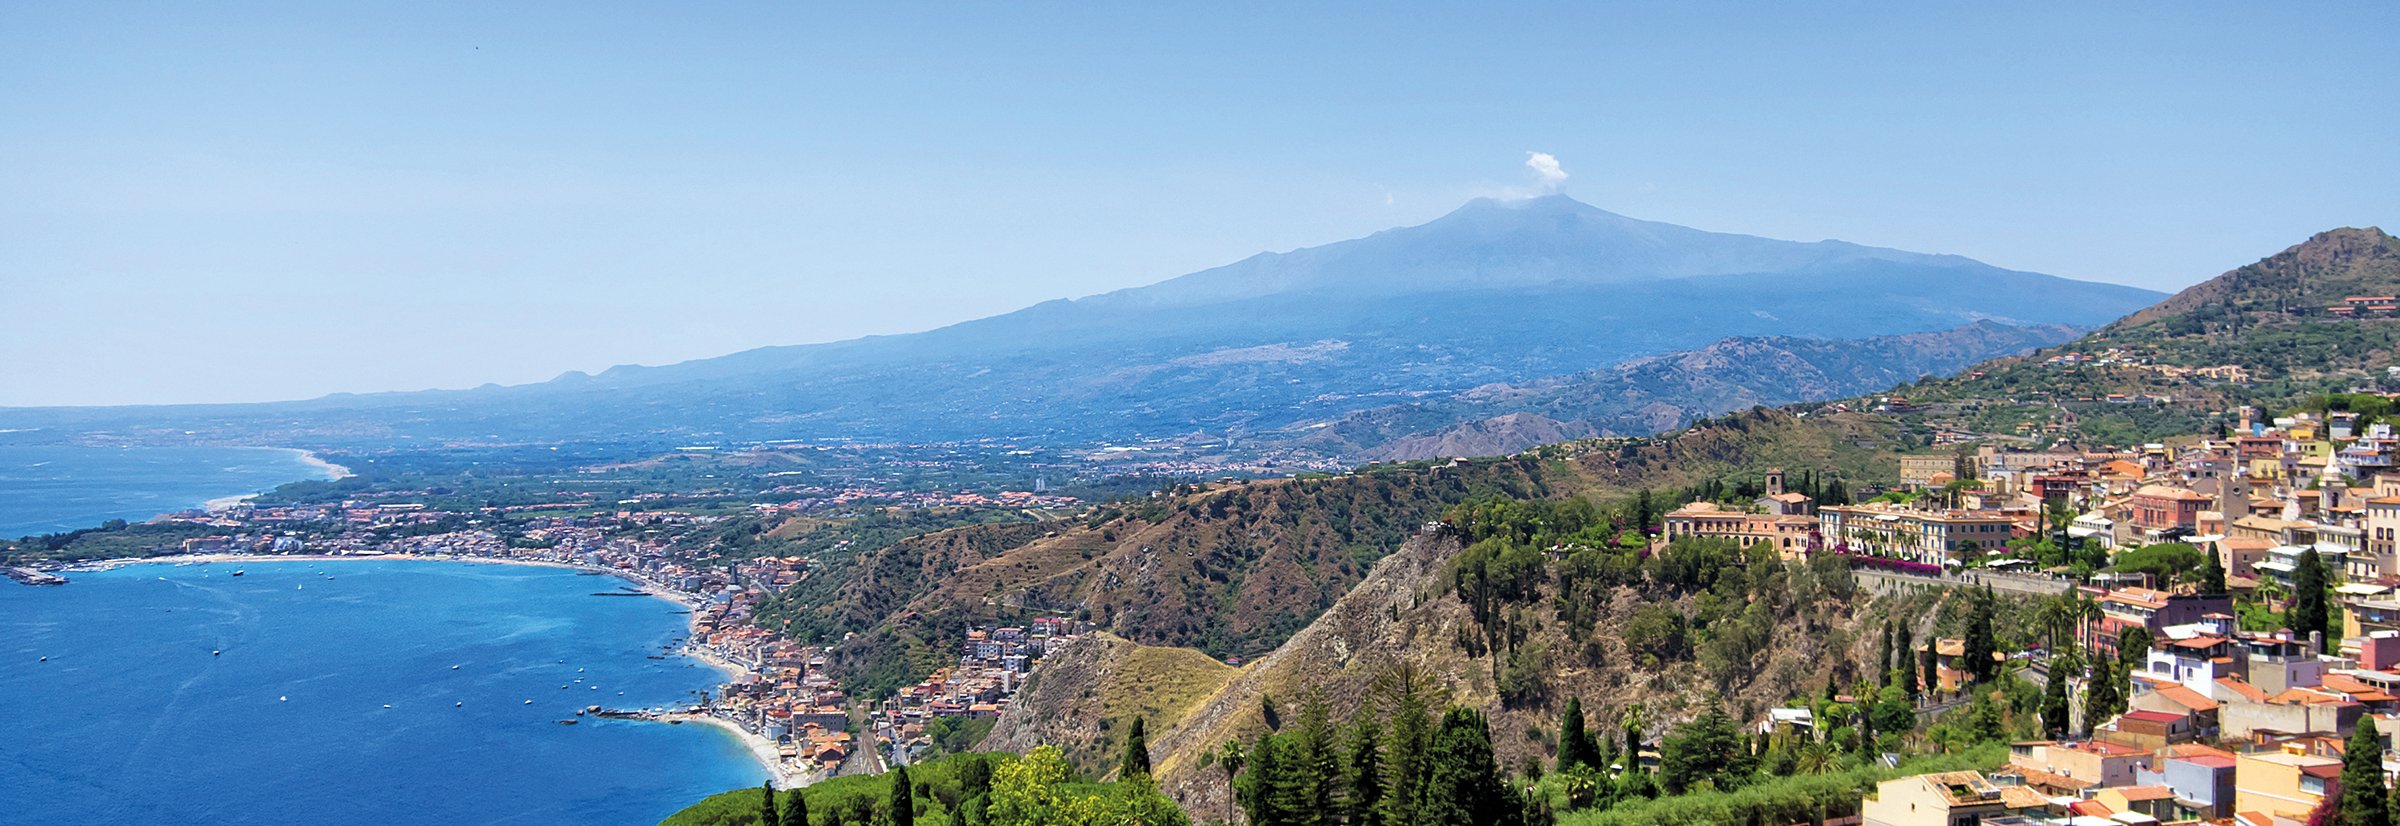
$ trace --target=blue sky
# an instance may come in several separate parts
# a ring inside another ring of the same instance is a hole
[[[1559,5],[909,4],[335,4],[55,3],[11,6],[0,31],[0,283],[0,405],[232,401],[543,380],[566,370],[685,360],[753,347],[911,331],[1435,218],[1468,198],[1529,187],[1528,151],[1555,154],[1573,197],[1636,217],[1800,240],[1829,238],[1974,257],[2009,267],[2173,290],[2343,224],[2400,228],[2400,4],[1725,4]]]

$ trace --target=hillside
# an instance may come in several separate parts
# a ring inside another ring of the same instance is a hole
[[[2305,242],[2206,281],[2072,342],[1979,365],[1955,377],[1925,381],[1893,390],[1917,408],[1903,413],[1912,426],[2045,439],[2060,437],[2119,444],[2190,432],[2210,432],[2227,423],[2219,414],[2237,404],[2259,405],[2279,412],[2316,393],[2355,388],[2385,388],[2393,382],[2385,369],[2400,363],[2400,317],[2389,311],[2360,311],[2347,316],[2330,309],[2350,297],[2400,295],[2400,241],[2376,228],[2344,228],[2318,234]]]
[[[1385,465],[1331,477],[1263,480],[1183,490],[1106,509],[1081,524],[1054,526],[1016,545],[955,552],[1021,526],[963,528],[917,537],[881,551],[866,566],[876,574],[852,577],[833,602],[791,606],[792,629],[807,639],[835,642],[834,666],[854,689],[872,695],[910,682],[948,660],[961,632],[971,623],[1005,621],[1054,612],[1078,615],[1136,644],[1196,648],[1213,657],[1255,657],[1276,648],[1349,592],[1376,563],[1453,505],[1480,498],[1548,499],[1628,496],[1643,488],[1669,489],[1730,478],[1754,479],[1768,466],[1816,470],[1857,482],[1885,479],[1895,469],[1899,431],[1887,420],[1857,415],[1805,417],[1782,411],[1755,409],[1703,422],[1668,437],[1575,441],[1501,459]]]
[[[1638,359],[1605,369],[1515,385],[1490,385],[1442,398],[1355,412],[1313,432],[1309,438],[1342,454],[1383,461],[1459,456],[1505,455],[1537,445],[1597,436],[1633,436],[1674,430],[1697,418],[1757,406],[1843,397],[1885,388],[1930,375],[1943,375],[1981,361],[2072,340],[2082,331],[2063,325],[2019,326],[1982,321],[1954,329],[1852,340],[1788,337],[1726,339],[1694,351]]]
[[[533,385],[327,398],[278,404],[0,411],[0,428],[38,428],[66,439],[101,431],[123,441],[207,441],[323,447],[593,441],[689,443],[802,438],[887,438],[908,441],[996,438],[1059,444],[1260,433],[1390,404],[1399,399],[1595,370],[1633,358],[1698,348],[1728,337],[1792,336],[1846,338],[1945,330],[1982,319],[2024,324],[2097,324],[2154,301],[2149,291],[2006,270],[1966,259],[1826,241],[1803,243],[1711,232],[1632,219],[1555,196],[1521,201],[1476,201],[1432,222],[1318,247],[1267,254],[1145,287],[1035,307],[927,332],[749,351],[663,367],[622,367]]]

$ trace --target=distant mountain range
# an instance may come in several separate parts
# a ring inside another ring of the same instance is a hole
[[[1946,330],[1979,322],[2013,325],[2098,325],[2157,300],[2153,291],[1996,268],[1973,260],[1825,241],[1805,243],[1710,232],[1620,216],[1559,196],[1510,201],[1477,200],[1433,222],[1319,247],[1265,255],[1143,287],[1037,306],[923,333],[760,349],[662,367],[621,367],[524,386],[320,398],[284,404],[0,410],[0,427],[108,433],[125,438],[227,440],[326,447],[611,440],[740,441],[786,438],[1003,439],[1069,444],[1177,438],[1199,433],[1240,439],[1489,385],[1534,383],[1570,397],[1574,374],[1739,337],[1858,339]],[[1718,346],[1714,356],[1736,362],[1748,357]],[[1673,386],[1648,389],[1673,406]],[[1762,401],[1797,391],[1759,388]]]
[[[1753,407],[1843,397],[1885,389],[1926,376],[1944,375],[1981,361],[2076,339],[2085,329],[2066,325],[2013,326],[1985,320],[1951,330],[1846,340],[1788,337],[1726,339],[1697,350],[1637,359],[1607,368],[1517,385],[1491,385],[1444,397],[1354,412],[1311,432],[1312,440],[1330,444],[1333,454],[1379,460],[1505,455],[1539,445],[1581,438],[1648,435],[1684,427],[1697,418]]]

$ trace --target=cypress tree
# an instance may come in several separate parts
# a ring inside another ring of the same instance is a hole
[[[1928,645],[1918,651],[1919,672],[1925,693],[1936,693],[1940,687],[1937,656],[1934,645],[1929,641]]]
[[[1383,770],[1379,729],[1370,716],[1362,713],[1354,725],[1349,750],[1349,790],[1346,803],[1346,826],[1379,826],[1383,823],[1381,803],[1386,779]]]
[[[2321,649],[2318,653],[2329,651],[2336,640],[2329,628],[2329,579],[2320,556],[2312,546],[2300,555],[2297,569],[2293,574],[2293,594],[2287,623],[2298,637],[2305,639],[2312,632],[2322,635]]]
[[[780,822],[781,826],[810,826],[805,795],[802,789],[795,788],[783,795],[784,801]]]
[[[1876,686],[1888,684],[1892,679],[1894,668],[1894,630],[1893,625],[1888,619],[1884,626],[1881,641],[1881,652],[1872,676]]]
[[[1487,724],[1480,712],[1455,706],[1446,713],[1428,749],[1428,773],[1417,815],[1416,826],[1496,826],[1515,823],[1519,810],[1517,797],[1504,781],[1494,755]]]
[[[1579,698],[1569,698],[1561,718],[1556,770],[1562,773],[1575,766],[1599,769],[1599,758],[1597,744],[1588,732]]]
[[[913,826],[914,814],[914,802],[913,787],[905,765],[894,766],[890,774],[891,787],[889,797],[889,821],[892,826]]]
[[[2121,700],[2115,662],[2107,658],[2095,658],[2085,692],[2085,712],[2082,729],[2088,732],[2102,719],[2112,716],[2118,712]]]
[[[759,822],[762,826],[779,826],[780,822],[776,801],[775,791],[771,782],[762,782],[761,788],[762,798]]]
[[[1912,630],[1904,624],[1898,630],[1899,683],[1913,701],[1921,693],[1916,655],[1914,651]]]
[[[2385,745],[2372,715],[2362,714],[2345,748],[2340,776],[2341,790],[2338,807],[2338,823],[2342,826],[2392,826],[2390,807],[2381,765]]]
[[[1146,741],[1145,724],[1144,718],[1137,715],[1130,725],[1124,752],[1119,769],[1120,779],[1129,779],[1135,775],[1147,775],[1151,773],[1151,765]]]
[[[1974,603],[1971,607],[1969,619],[1964,638],[1963,657],[1969,672],[1977,682],[1985,682],[1995,674],[1996,666],[1993,657],[1997,650],[1993,624],[1993,597],[1987,593],[1980,593],[1970,590]]]
[[[2071,710],[2065,686],[2065,674],[2052,674],[2047,681],[2040,706],[2040,717],[2044,725],[2047,737],[2055,739],[2067,736]]]
[[[2218,551],[2212,548],[2209,553],[2207,562],[2202,572],[2201,588],[2204,593],[2213,594],[2222,594],[2227,592],[2227,587],[2225,582],[2226,572]]]

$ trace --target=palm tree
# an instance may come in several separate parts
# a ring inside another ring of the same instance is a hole
[[[1218,763],[1223,770],[1227,781],[1226,795],[1227,823],[1233,822],[1233,809],[1236,797],[1235,786],[1236,779],[1246,764],[1246,756],[1242,746],[1238,739],[1229,739],[1223,745],[1218,756]]]
[[[1836,759],[1829,747],[1821,742],[1811,742],[1802,746],[1795,756],[1794,773],[1802,775],[1817,775],[1830,774],[1838,769]]]

